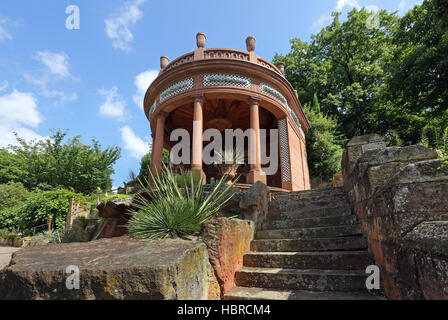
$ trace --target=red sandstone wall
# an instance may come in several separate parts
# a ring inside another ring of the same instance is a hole
[[[292,187],[293,191],[297,191],[306,190],[310,189],[310,185],[306,152],[305,137],[301,131],[299,135],[293,128],[293,124],[288,121],[288,137],[290,146],[291,168],[291,177]]]

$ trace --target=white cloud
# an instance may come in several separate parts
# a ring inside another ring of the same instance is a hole
[[[105,117],[115,118],[121,121],[125,120],[127,116],[125,108],[125,103],[118,94],[118,90],[115,86],[108,90],[102,89],[98,92],[105,97],[105,102],[100,106],[99,111],[100,114]]]
[[[69,56],[65,52],[55,53],[48,50],[44,50],[39,52],[33,57],[37,60],[42,63],[45,68],[33,74],[27,73],[24,74],[24,78],[30,83],[38,87],[40,95],[50,98],[58,98],[60,103],[65,104],[63,103],[74,101],[78,98],[76,93],[67,93],[61,90],[57,90],[49,88],[53,83],[59,80],[69,78],[69,77],[74,80],[70,72]]]
[[[0,85],[0,91],[2,91],[6,90],[9,86],[9,82],[6,80],[5,80],[1,82]]]
[[[353,8],[359,10],[363,7],[358,0],[337,0],[337,1],[332,11],[343,12],[345,13],[349,11]],[[329,24],[333,19],[331,13],[327,13],[320,16],[312,25],[312,31],[316,32],[320,31],[323,27]],[[377,12],[380,10],[378,6],[374,5],[365,5],[366,10],[373,12]]]
[[[376,13],[376,12],[380,11],[380,8],[378,6],[374,5],[368,5],[367,7],[366,5],[366,10],[372,12]]]
[[[55,74],[63,78],[70,76],[69,67],[69,57],[65,52],[56,53],[46,50],[43,51],[39,51],[36,58],[44,64],[48,69],[51,74]]]
[[[143,109],[143,102],[144,96],[148,88],[155,79],[158,76],[159,72],[155,70],[147,70],[137,75],[134,80],[135,85],[137,88],[137,90],[133,97],[133,101],[142,109]]]
[[[399,4],[397,10],[398,8],[399,13],[403,15],[407,13],[407,11],[411,9],[416,5],[421,5],[423,1],[423,0],[416,1],[414,0],[401,0]]]
[[[351,8],[355,8],[360,9],[361,7],[358,2],[357,0],[338,0],[337,4],[336,5],[335,10],[340,11],[344,8],[347,7]]]
[[[27,140],[34,139],[42,139],[44,138],[25,126],[37,128],[43,119],[37,108],[37,101],[31,93],[24,92],[20,92],[14,89],[11,93],[0,96],[0,146],[5,147],[9,144],[15,144],[16,140],[13,132],[17,132],[19,135]]]
[[[130,44],[133,40],[133,34],[131,31],[131,27],[135,25],[143,16],[143,13],[140,7],[147,0],[134,0],[132,1],[127,1],[123,6],[119,8],[118,12],[114,13],[107,19],[105,19],[105,30],[107,35],[112,41],[114,47],[126,51],[130,51],[131,49]]]
[[[313,23],[312,28],[314,31],[318,31],[324,27],[326,25],[331,22],[332,18],[331,14],[325,14],[323,15],[322,15]]]
[[[121,130],[122,140],[124,144],[124,148],[130,152],[131,156],[137,159],[141,159],[145,154],[149,152],[149,144],[141,139],[141,138],[135,135],[135,134],[129,126],[125,126],[121,128]]]
[[[6,28],[6,23],[9,21],[6,19],[0,19],[0,41],[8,40],[12,40],[13,38],[11,34],[10,34]]]
[[[51,98],[59,98],[59,103],[63,104],[67,102],[76,101],[78,97],[76,93],[67,93],[64,91],[59,90],[49,89],[49,85],[51,81],[54,77],[47,73],[45,73],[39,77],[36,77],[30,74],[24,73],[24,78],[30,83],[38,87],[39,89],[39,94],[46,97]]]

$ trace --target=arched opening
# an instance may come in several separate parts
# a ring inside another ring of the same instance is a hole
[[[225,129],[241,129],[243,132],[250,128],[250,109],[247,101],[235,99],[218,99],[205,99],[203,105],[203,130],[214,129],[221,131],[222,142],[222,146],[225,147]],[[192,145],[193,127],[193,115],[194,107],[192,102],[182,105],[170,112],[166,119],[165,130],[165,147],[170,150],[177,142],[171,142],[169,139],[171,132],[176,129],[184,129],[188,131],[190,139],[190,146]],[[271,112],[264,108],[261,102],[259,110],[260,129],[266,129],[266,137],[265,141],[260,141],[266,151],[268,157],[273,157],[270,153],[271,142],[278,148],[278,140],[274,142],[271,140],[270,129],[277,129],[277,119]],[[250,166],[247,161],[249,150],[248,138],[244,138],[244,154],[245,164],[239,166],[237,172],[240,177],[238,182],[245,184],[250,170]],[[277,169],[274,174],[267,176],[267,185],[280,188],[282,187],[281,178],[279,153],[277,148],[277,155],[276,159],[272,160],[277,162]],[[213,164],[203,164],[202,168],[207,178],[208,184],[212,177],[216,179],[220,177],[219,168]],[[184,164],[178,167],[187,170],[191,168],[189,164]],[[214,140],[207,142],[204,141],[204,148]]]

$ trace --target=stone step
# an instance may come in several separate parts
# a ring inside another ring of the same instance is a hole
[[[346,192],[343,187],[338,187],[340,188],[333,188],[317,189],[301,191],[296,191],[284,193],[278,193],[272,196],[276,200],[280,200],[284,198],[301,198],[303,199],[312,197],[327,196],[342,196],[346,195]]]
[[[307,239],[271,239],[253,240],[251,243],[251,251],[262,252],[287,252],[310,251],[330,251],[353,250],[361,250],[367,248],[367,241],[365,237],[359,236],[355,236],[353,237],[323,238]]]
[[[264,229],[276,229],[299,228],[320,227],[333,226],[348,225],[352,225],[356,223],[357,219],[355,215],[347,215],[345,216],[331,216],[302,219],[291,219],[271,220],[267,221],[264,225]]]
[[[371,254],[366,250],[362,251],[342,251],[320,252],[250,252],[244,256],[243,265],[247,267],[285,268],[290,269],[316,269],[339,270],[365,270],[367,266],[373,264],[373,259]]]
[[[343,198],[331,199],[312,199],[306,200],[285,198],[285,200],[272,200],[269,204],[269,210],[282,211],[286,211],[306,208],[307,210],[314,209],[318,209],[337,206],[348,205],[348,199],[344,197]]]
[[[338,237],[358,235],[362,235],[362,229],[360,223],[355,225],[323,227],[313,228],[283,229],[264,230],[256,232],[256,239],[296,239],[307,238],[305,239],[314,238],[323,238]]]
[[[320,291],[290,290],[271,289],[252,287],[234,287],[229,292],[224,295],[224,300],[386,300],[384,297],[373,295],[366,292],[342,292],[332,291],[324,292]]]
[[[306,207],[288,210],[275,210],[269,209],[268,217],[268,221],[278,220],[297,219],[304,219],[326,217],[336,217],[352,215],[351,209],[348,204],[344,204],[332,207],[312,208],[310,209]]]
[[[244,267],[239,271],[235,273],[235,282],[237,286],[299,290],[326,291],[362,291],[367,292],[365,284],[367,276],[364,271],[340,270],[294,269],[270,268],[258,268]]]

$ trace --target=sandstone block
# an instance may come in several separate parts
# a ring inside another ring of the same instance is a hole
[[[67,300],[102,299],[183,299],[190,300],[207,299],[209,295],[209,288],[212,287],[209,271],[211,267],[206,246],[203,242],[180,240],[138,240],[125,237],[105,239],[84,243],[73,243],[52,245],[23,249],[13,255],[11,265],[0,272],[0,299],[29,299],[44,300],[63,299]],[[80,288],[71,290],[66,288],[67,266],[78,266],[80,273]]]
[[[241,268],[243,264],[243,257],[250,249],[250,244],[254,235],[254,224],[252,221],[224,218],[218,218],[205,223],[203,227],[203,240],[207,246],[210,258],[210,262],[214,270],[218,282],[221,289],[221,296],[232,289],[234,285],[234,280],[235,272]]]

